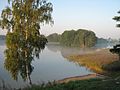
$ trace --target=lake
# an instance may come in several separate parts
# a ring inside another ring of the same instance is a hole
[[[36,59],[32,61],[32,65],[34,68],[30,76],[31,80],[33,84],[39,84],[44,82],[45,83],[49,81],[59,80],[64,78],[76,76],[81,76],[94,73],[85,67],[78,65],[77,63],[71,62],[67,59],[66,60],[66,56],[78,54],[90,53],[96,50],[98,50],[97,48],[85,49],[75,48],[63,47],[58,44],[48,44],[43,51],[41,51],[39,59],[35,58]],[[7,71],[4,67],[4,59],[5,59],[4,55],[4,51],[6,48],[6,46],[3,40],[0,40],[0,83],[1,81],[0,86],[1,84],[2,86],[3,80],[6,85],[11,87],[14,88],[18,88],[23,87],[29,84],[28,83],[28,82],[23,80],[20,74],[18,74],[18,80],[13,80],[12,76],[11,78],[11,73]]]

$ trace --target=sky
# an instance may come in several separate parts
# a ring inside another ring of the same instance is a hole
[[[112,20],[113,17],[118,15],[120,15],[116,13],[120,10],[120,0],[47,0],[51,2],[52,2],[53,6],[53,11],[52,15],[54,22],[55,23],[51,26],[52,25],[42,25],[41,28],[40,32],[45,35],[48,35],[52,33],[58,33],[60,34],[66,30],[70,30],[75,29],[73,30],[81,29],[85,29],[90,30],[95,32],[97,37],[104,38],[109,38],[109,37],[118,39],[119,37],[120,39],[120,28],[117,28],[116,25],[116,21]],[[7,0],[0,0],[0,12],[1,14],[2,9],[6,7],[8,5]],[[0,34],[4,34],[3,30],[0,30]]]

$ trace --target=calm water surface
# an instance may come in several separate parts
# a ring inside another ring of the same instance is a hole
[[[34,83],[38,84],[44,82],[52,81],[55,80],[59,80],[67,77],[80,76],[89,74],[94,73],[82,66],[81,66],[76,63],[70,62],[65,57],[69,55],[76,54],[83,54],[87,52],[89,51],[88,50],[84,49],[72,48],[64,48],[58,45],[54,45],[50,44],[51,45],[47,45],[44,50],[40,53],[40,58],[33,61],[32,60],[32,64],[34,68],[34,69],[30,77],[31,77],[32,83]],[[3,81],[8,85],[15,88],[24,87],[27,83],[28,85],[27,80],[25,83],[23,80],[19,74],[19,76],[17,81],[13,80],[10,73],[4,68],[4,51],[6,48],[4,41],[0,41],[0,82],[4,82]],[[91,49],[89,52],[90,52],[93,50]],[[1,86],[3,84],[1,83],[0,83]]]

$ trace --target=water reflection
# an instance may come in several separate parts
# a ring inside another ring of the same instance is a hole
[[[50,51],[55,52],[60,51],[62,56],[65,58],[71,55],[83,54],[92,53],[92,52],[100,50],[100,48],[96,47],[89,48],[85,48],[73,47],[68,47],[62,46],[59,44],[51,44],[51,43],[47,45],[47,47]]]
[[[76,65],[80,67],[86,67],[86,72],[87,70],[93,72],[98,72],[94,70],[94,71],[87,66],[85,66],[85,65],[80,63],[79,61],[75,60],[69,58],[69,56],[78,55],[83,55],[87,54],[96,53],[99,51],[100,51],[108,46],[103,47],[105,46],[98,47],[100,46],[97,47],[97,46],[89,48],[85,48],[73,47],[67,47],[61,46],[58,44],[51,44],[47,45],[47,48],[52,51],[54,52],[59,51],[60,51],[61,55],[65,58],[66,58],[66,60],[70,62],[75,64]]]
[[[24,55],[22,56],[20,55],[23,54],[19,52],[18,54],[17,53],[18,52],[14,50],[13,52],[12,49],[10,55],[8,53],[4,55],[9,55],[9,56],[9,57],[5,57],[5,59],[2,51],[0,51],[1,59],[1,75],[5,82],[9,84],[12,87],[19,88],[23,87],[29,83],[33,84],[44,83],[42,82],[47,83],[49,81],[59,80],[64,78],[76,76],[80,76],[94,73],[90,71],[84,67],[79,66],[77,63],[72,63],[74,62],[68,61],[66,58],[62,57],[68,54],[74,52],[69,50],[70,48],[60,46],[59,44],[55,45],[56,44],[51,45],[53,44],[49,45],[46,45],[45,49],[39,54],[39,58],[40,59],[36,58],[35,53],[33,60],[29,62],[26,62],[20,58],[18,57],[23,57]],[[5,45],[0,47],[7,50],[8,48],[6,49],[6,45],[4,44]],[[4,66],[8,69],[5,70],[3,66],[3,62],[4,62]],[[81,52],[80,49],[74,49],[76,50],[80,52]],[[13,53],[14,53],[18,55],[17,56],[15,57]],[[28,74],[27,71],[26,71],[27,69],[25,68],[28,68]],[[10,73],[6,72],[9,71]],[[9,59],[8,61],[9,58],[10,57],[10,61]],[[18,50],[17,48],[15,49]],[[10,77],[12,76],[13,78]],[[66,53],[65,51],[66,49]],[[2,60],[6,60],[4,61]],[[13,79],[14,77],[14,81]],[[16,81],[17,79],[17,83]]]
[[[41,50],[45,48],[45,45],[47,41],[43,36],[39,37],[36,38],[39,38],[39,41],[32,41],[34,42],[27,41],[30,39],[26,40],[19,40],[18,36],[19,37],[18,35],[14,35],[14,33],[8,33],[6,37],[6,43],[7,49],[5,51],[5,59],[4,66],[6,69],[7,70],[11,73],[11,75],[14,80],[18,80],[18,76],[20,75],[25,82],[27,80],[31,86],[32,83],[31,78],[30,76],[34,68],[31,63],[33,63],[31,62],[35,59],[33,58],[39,58],[39,54]],[[18,39],[18,40],[14,40],[14,39]],[[22,39],[21,37],[20,39]]]

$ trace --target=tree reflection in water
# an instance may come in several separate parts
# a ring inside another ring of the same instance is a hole
[[[45,48],[45,44],[47,43],[47,39],[43,36],[42,35],[39,37],[37,37],[39,40],[35,42],[34,43],[33,41],[31,46],[29,41],[25,41],[24,43],[24,40],[20,41],[21,40],[17,40],[18,36],[19,35],[16,35],[12,33],[8,33],[6,37],[6,43],[7,49],[5,51],[5,60],[4,65],[7,70],[11,73],[12,77],[14,80],[18,80],[18,78],[19,72],[25,82],[27,79],[28,81],[31,86],[32,82],[30,76],[34,68],[31,64],[32,60],[36,57],[39,58],[39,54],[41,50]],[[15,38],[16,40],[14,40]]]

